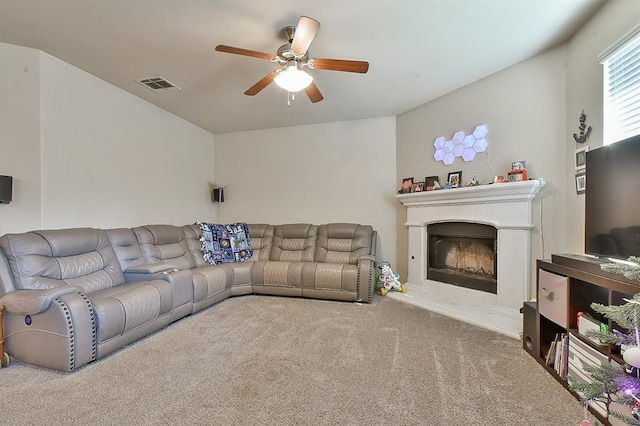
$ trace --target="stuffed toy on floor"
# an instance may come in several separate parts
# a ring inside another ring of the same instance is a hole
[[[393,271],[388,261],[378,261],[378,267],[382,272],[377,276],[376,285],[379,289],[382,296],[384,296],[390,291],[406,292],[406,288],[399,280],[399,274],[394,272]]]

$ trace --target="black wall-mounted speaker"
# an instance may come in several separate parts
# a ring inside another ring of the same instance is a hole
[[[215,188],[213,189],[212,190],[212,201],[215,202],[224,202],[224,189],[222,188]]]
[[[537,356],[537,339],[536,318],[537,302],[524,302],[522,310],[523,314],[523,334],[522,339],[523,349],[536,359]]]
[[[6,176],[0,175],[0,204],[7,204],[12,201],[12,183],[13,179],[12,176]]]

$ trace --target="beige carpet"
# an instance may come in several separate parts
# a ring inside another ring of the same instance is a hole
[[[0,425],[98,424],[171,425],[285,425],[289,424],[350,425],[578,425],[582,417],[582,406],[521,348],[519,341],[378,295],[371,305],[266,296],[235,297],[183,320],[112,355],[69,374],[29,366],[14,360],[9,368],[1,370]]]

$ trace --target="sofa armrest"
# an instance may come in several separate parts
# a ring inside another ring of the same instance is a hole
[[[370,303],[373,295],[375,285],[376,269],[375,271],[376,263],[376,258],[371,255],[363,255],[358,258],[357,262],[358,284],[358,301],[368,303]]]
[[[161,280],[173,283],[183,281],[187,281],[191,282],[191,271],[187,270],[182,271],[171,268],[171,269],[154,272],[146,272],[142,270],[136,270],[134,271],[128,270],[124,274],[126,282],[135,282],[142,281]]]
[[[371,250],[370,254],[374,256],[376,256],[377,244],[377,231],[374,230],[372,234],[371,243]]]
[[[358,262],[365,260],[374,262],[375,264],[376,262],[376,257],[372,255],[363,255],[358,257]]]
[[[152,273],[147,273],[129,272],[129,270],[124,274],[126,282],[148,281],[159,280],[169,282],[173,288],[174,292],[174,307],[176,307],[192,303],[194,294],[192,272],[189,270],[180,270],[170,269],[170,270]]]
[[[88,297],[77,287],[71,285],[48,290],[17,290],[0,298],[0,302],[8,306],[4,316],[5,348],[9,355],[23,362],[64,371],[71,371],[96,359],[97,353],[97,323],[92,305]],[[42,307],[38,313],[38,306]]]
[[[126,273],[141,274],[150,274],[164,272],[168,272],[176,270],[174,266],[169,264],[160,262],[151,263],[132,266],[128,267],[124,272]]]
[[[20,315],[34,315],[46,311],[53,300],[58,298],[63,295],[74,293],[81,293],[81,288],[73,286],[63,286],[50,289],[42,290],[18,290],[6,294],[0,298],[0,305],[4,305],[7,311],[13,314]]]

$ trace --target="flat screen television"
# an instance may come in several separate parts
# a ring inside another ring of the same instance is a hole
[[[640,135],[586,152],[585,228],[585,252],[594,256],[626,259],[631,256],[640,256]]]

